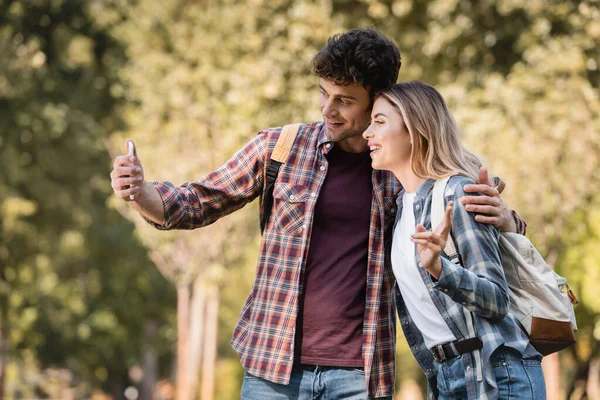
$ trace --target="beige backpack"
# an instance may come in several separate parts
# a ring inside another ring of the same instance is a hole
[[[525,236],[515,233],[501,233],[499,243],[503,268],[510,292],[510,304],[509,311],[518,319],[529,336],[530,342],[542,355],[547,355],[561,350],[575,343],[575,332],[577,328],[573,305],[578,301],[570,289],[566,279],[558,274],[550,267],[532,244]],[[433,192],[431,218],[432,227],[437,227],[443,219],[445,208],[444,199],[449,177],[435,182]],[[459,264],[459,257],[454,239],[450,236],[444,251],[454,263]]]

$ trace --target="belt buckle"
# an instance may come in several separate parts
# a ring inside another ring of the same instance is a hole
[[[442,362],[446,360],[447,358],[446,356],[442,345],[437,345],[432,348],[433,358],[438,362]]]

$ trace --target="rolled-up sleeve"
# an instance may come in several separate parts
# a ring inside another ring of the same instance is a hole
[[[514,209],[513,211],[512,209],[511,213],[515,221],[516,227],[516,232],[524,236],[526,235],[527,224]]]

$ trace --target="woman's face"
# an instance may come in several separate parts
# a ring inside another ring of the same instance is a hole
[[[374,103],[371,115],[371,123],[367,130],[363,133],[363,137],[368,141],[373,168],[394,171],[410,165],[410,158],[412,147],[410,136],[403,119],[399,112],[385,97],[379,97]]]

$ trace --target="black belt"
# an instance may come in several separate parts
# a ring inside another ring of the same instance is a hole
[[[434,359],[438,362],[442,362],[448,359],[456,357],[462,354],[476,350],[482,349],[483,345],[482,341],[478,336],[473,338],[451,342],[434,346],[431,350]]]

